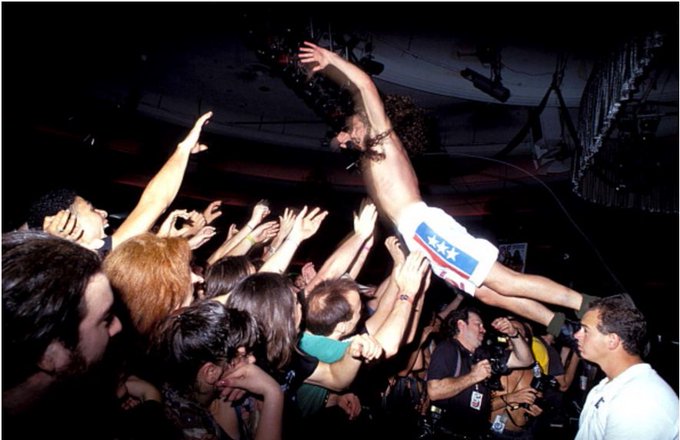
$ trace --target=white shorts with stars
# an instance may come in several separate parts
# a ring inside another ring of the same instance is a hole
[[[419,250],[425,254],[429,260],[434,274],[473,296],[476,288],[483,283],[498,255],[498,249],[487,240],[476,238],[469,234],[466,229],[452,218],[449,214],[438,208],[428,207],[423,201],[409,206],[403,210],[398,220],[397,227],[410,251]]]

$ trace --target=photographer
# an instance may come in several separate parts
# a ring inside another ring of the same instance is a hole
[[[492,391],[492,405],[490,421],[493,439],[513,439],[530,440],[534,438],[534,427],[536,418],[543,413],[543,391],[547,386],[548,380],[552,376],[543,376],[536,362],[532,367],[511,370],[509,374],[501,376],[499,389]],[[526,326],[516,318],[511,318],[510,321],[523,340],[529,341],[532,337]]]
[[[501,374],[503,371],[492,371],[498,369],[527,367],[533,363],[533,357],[530,348],[507,318],[499,318],[493,321],[491,325],[498,332],[508,336],[509,343],[512,349],[506,361],[499,364],[498,359],[484,359],[477,361],[475,355],[482,344],[486,331],[478,311],[472,308],[451,311],[444,322],[447,339],[439,344],[432,355],[428,373],[427,391],[433,405],[441,410],[441,419],[438,430],[447,433],[448,438],[473,439],[487,438],[489,431],[489,418],[491,407],[490,389],[486,381],[494,374]]]

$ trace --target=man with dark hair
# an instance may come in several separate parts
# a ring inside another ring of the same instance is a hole
[[[591,303],[590,307],[581,320],[582,327],[575,335],[582,358],[598,365],[607,376],[589,392],[580,417],[576,440],[603,440],[646,439],[650,440],[679,439],[678,416],[678,397],[673,390],[643,358],[647,342],[647,325],[644,317],[626,296],[619,295],[599,299]]]
[[[414,148],[405,148],[401,133],[407,130],[409,140],[412,131],[417,133],[416,127],[400,126],[398,136],[376,86],[368,74],[336,53],[306,41],[299,51],[299,61],[313,73],[323,71],[336,82],[350,88],[355,104],[355,113],[347,119],[347,128],[338,134],[334,140],[341,148],[358,149],[361,153],[361,169],[369,196],[380,210],[398,229],[410,250],[420,250],[426,255],[436,275],[489,305],[503,308],[549,327],[551,333],[558,334],[565,321],[564,315],[554,313],[540,302],[559,305],[583,313],[590,298],[544,277],[516,272],[497,261],[498,249],[486,240],[474,237],[452,217],[441,209],[429,207],[421,197],[418,180],[407,153]]]
[[[485,382],[493,373],[500,374],[493,370],[489,357],[483,355],[480,348],[486,332],[481,316],[476,309],[467,307],[451,311],[445,321],[446,340],[439,343],[432,354],[428,371],[427,391],[432,404],[443,411],[441,427],[450,432],[468,436],[473,439],[479,438],[489,431],[489,417],[491,409],[491,390]],[[505,368],[523,368],[532,364],[533,357],[529,346],[507,318],[503,317],[493,321],[492,326],[499,333],[507,335],[511,350],[505,351],[503,359],[495,359]]]
[[[57,189],[43,195],[28,209],[27,227],[34,229],[42,229],[51,234],[65,238],[104,255],[127,239],[148,231],[173,201],[181,185],[190,155],[206,150],[208,146],[198,143],[202,128],[212,116],[212,112],[207,112],[198,119],[185,139],[177,145],[176,150],[147,185],[137,204],[130,214],[111,236],[105,234],[105,229],[108,225],[106,211],[94,208],[92,204],[70,189]]]
[[[74,243],[36,231],[17,231],[3,235],[2,251],[2,337],[5,360],[3,364],[3,412],[6,432],[11,432],[22,438],[33,438],[33,430],[48,429],[51,433],[69,429],[67,421],[61,421],[62,425],[50,426],[50,421],[60,420],[53,413],[69,406],[72,385],[101,363],[111,337],[121,330],[121,323],[112,310],[114,298],[108,280],[101,270],[101,262],[97,255]],[[41,415],[55,418],[41,419]]]

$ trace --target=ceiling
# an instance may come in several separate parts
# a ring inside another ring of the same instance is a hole
[[[618,245],[625,235],[629,247],[643,249],[677,235],[677,215],[656,216],[592,206],[571,193],[572,148],[561,149],[574,141],[566,127],[568,118],[578,126],[581,95],[595,65],[633,35],[652,30],[668,32],[671,57],[657,72],[638,104],[650,104],[659,120],[655,135],[678,156],[678,2],[562,2],[490,3],[405,2],[195,3],[162,2],[58,3],[2,2],[3,197],[3,231],[18,226],[28,201],[45,189],[63,185],[73,186],[120,218],[132,207],[140,192],[198,116],[209,109],[215,113],[202,138],[211,149],[191,160],[178,200],[179,207],[200,207],[218,198],[239,217],[262,196],[282,205],[321,204],[347,218],[364,193],[361,177],[349,167],[351,160],[327,147],[332,125],[317,105],[304,97],[305,85],[296,85],[279,55],[306,37],[338,49],[351,47],[356,60],[368,55],[385,68],[373,78],[383,93],[408,95],[431,115],[434,137],[427,152],[413,161],[426,199],[463,219],[467,227],[506,241],[531,241],[534,254],[532,271],[559,278],[575,272],[593,282],[616,272],[628,289],[667,293],[677,302],[677,258],[635,267]],[[504,104],[476,88],[459,73],[466,68],[491,78],[494,56],[500,56],[497,72],[511,95]],[[567,111],[561,112],[556,92],[547,93],[556,73]],[[545,95],[549,98],[525,136],[520,136]],[[630,237],[629,229],[645,225],[645,238]],[[326,94],[326,85],[316,83],[311,91]],[[550,160],[535,160],[539,151],[549,152]],[[573,249],[579,242],[587,250],[579,254]],[[677,161],[665,165],[677,173]]]

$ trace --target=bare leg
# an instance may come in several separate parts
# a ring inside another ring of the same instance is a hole
[[[482,286],[475,291],[475,297],[484,303],[488,305],[505,309],[517,315],[531,320],[546,326],[550,323],[555,315],[555,313],[539,302],[529,299],[502,295],[488,287]]]
[[[492,267],[483,284],[501,295],[511,297],[521,297],[545,303],[553,304],[572,309],[576,311],[580,310],[583,298],[581,294],[548,278],[541,276],[521,273],[510,269],[496,261]]]

